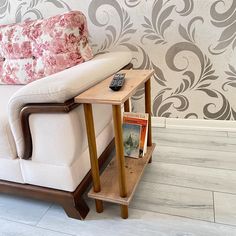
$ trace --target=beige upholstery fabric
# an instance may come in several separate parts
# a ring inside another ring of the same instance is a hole
[[[85,176],[90,169],[90,165],[89,152],[87,147],[86,149],[81,155],[76,155],[76,159],[69,165],[56,164],[52,164],[37,162],[33,160],[29,161],[21,159],[21,165],[25,183],[57,189],[73,192]],[[96,138],[97,142],[97,146],[98,156],[103,152],[108,144],[109,144],[113,137],[113,126],[111,121],[102,131]],[[50,156],[47,157],[50,159]]]
[[[16,93],[14,95],[10,100],[9,105],[9,119],[11,128],[14,136],[19,157],[22,157],[23,153],[23,140],[19,116],[20,109],[24,104],[32,102],[64,102],[82,92],[93,85],[103,80],[123,67],[131,61],[133,55],[129,52],[113,52],[109,53],[103,54],[97,56],[92,60],[58,73],[32,83],[25,86]]]
[[[14,159],[17,157],[15,144],[8,120],[7,108],[10,97],[18,90],[23,86],[18,86],[0,85],[0,136],[0,158]]]
[[[57,165],[63,165],[70,166],[78,156],[82,154],[87,148],[87,139],[85,121],[84,116],[83,105],[79,106],[79,107],[67,114],[35,114],[30,116],[30,125],[32,136],[33,143],[33,147],[32,160],[38,163],[52,164]],[[112,117],[112,111],[111,106],[101,105],[93,105],[93,112],[95,127],[95,132],[97,136],[111,121]]]
[[[10,181],[20,183],[24,183],[23,177],[22,175],[20,163],[20,159],[18,158],[16,159],[0,159],[0,180]]]
[[[17,159],[16,148],[15,143],[11,132],[8,120],[7,110],[8,102],[11,96],[18,90],[23,86],[16,86],[0,85],[0,141],[0,179],[3,180],[15,182],[22,183],[24,182],[22,177],[20,163],[18,157]]]

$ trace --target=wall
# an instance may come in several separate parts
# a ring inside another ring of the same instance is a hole
[[[0,0],[0,23],[18,22],[30,18],[39,18],[51,16],[72,9],[81,9],[88,17],[91,40],[94,52],[117,50],[132,50],[134,57],[133,62],[136,68],[153,68],[155,72],[152,85],[153,105],[153,115],[162,117],[204,119],[236,120],[236,114],[236,0],[223,0],[219,1],[209,0],[109,0]],[[143,89],[141,88],[133,98],[134,110],[143,110]]]

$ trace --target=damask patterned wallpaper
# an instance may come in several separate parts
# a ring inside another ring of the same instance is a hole
[[[134,56],[133,61],[135,68],[152,68],[156,71],[152,84],[153,106],[153,116],[187,118],[231,120],[236,120],[236,0],[230,0],[66,0],[0,0],[0,24],[23,21],[29,18],[33,19],[47,17],[73,9],[82,10],[88,18],[90,37],[94,52],[108,51],[131,50]],[[143,89],[141,88],[133,98],[134,110],[143,110]]]

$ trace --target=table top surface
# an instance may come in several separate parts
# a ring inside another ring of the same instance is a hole
[[[90,88],[76,97],[75,98],[75,102],[78,103],[102,104],[120,105],[122,104],[135,93],[138,88],[142,85],[154,74],[154,70],[123,70],[118,73],[125,73],[125,82],[122,88],[118,91],[112,91],[109,87],[110,83],[113,78],[113,76],[110,77],[106,79],[94,86]]]

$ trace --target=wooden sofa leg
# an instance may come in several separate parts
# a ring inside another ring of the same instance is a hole
[[[67,204],[63,205],[64,210],[66,213],[68,217],[82,220],[86,217],[89,211],[89,208],[87,204],[83,198],[82,197],[79,199],[75,201],[77,202],[73,205]]]

